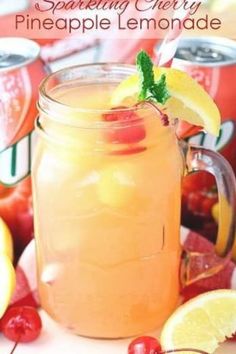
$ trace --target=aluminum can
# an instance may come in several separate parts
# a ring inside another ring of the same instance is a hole
[[[22,38],[2,38],[0,40],[0,215],[7,223],[13,234],[16,251],[19,254],[23,248],[28,242],[32,236],[33,230],[31,198],[31,191],[30,170],[32,150],[34,142],[34,121],[37,115],[36,102],[38,98],[38,88],[39,84],[45,75],[47,70],[44,63],[40,57],[40,48],[38,44],[33,41]]]
[[[214,100],[220,111],[222,119],[221,131],[218,138],[214,138],[202,132],[189,138],[190,142],[212,148],[218,151],[226,157],[231,164],[236,174],[236,107],[235,103],[236,81],[236,42],[227,38],[213,37],[201,37],[195,38],[182,39],[178,49],[173,63],[173,67],[178,68],[187,72],[201,84]]]

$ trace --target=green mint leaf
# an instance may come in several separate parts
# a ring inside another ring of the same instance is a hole
[[[142,51],[138,53],[136,61],[137,68],[139,72],[140,76],[140,86],[139,101],[144,101],[147,97],[149,88],[154,84],[153,64],[150,58],[146,52]]]
[[[156,83],[155,81],[153,68],[153,64],[148,54],[144,51],[140,51],[137,56],[136,60],[136,64],[140,77],[140,90],[138,98],[139,102],[140,101],[148,100],[157,103],[165,104],[170,97],[167,87],[166,82],[166,76],[164,73],[161,77]]]
[[[154,101],[158,103],[165,104],[167,100],[171,97],[167,88],[166,81],[166,76],[167,75],[163,74],[160,79],[149,88],[149,90]]]

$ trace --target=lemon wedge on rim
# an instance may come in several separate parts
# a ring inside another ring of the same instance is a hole
[[[161,334],[161,341],[162,349],[165,350],[189,348],[201,350],[211,354],[213,354],[219,345],[226,340],[226,337],[231,337],[236,331],[236,290],[216,290],[198,296],[179,307],[170,317],[165,324]],[[187,354],[194,354],[190,349]]]
[[[194,79],[185,72],[172,68],[168,68],[154,67],[154,72],[155,80],[159,80],[164,73],[166,76],[166,82],[168,90],[171,96],[164,105],[158,106],[167,113],[170,119],[178,118],[178,119],[186,121],[191,124],[203,127],[208,132],[216,136],[219,134],[221,117],[218,109],[212,98],[209,95]],[[113,107],[123,105],[129,105],[137,103],[139,88],[139,75],[132,75],[120,83],[114,91],[111,100],[111,104]]]

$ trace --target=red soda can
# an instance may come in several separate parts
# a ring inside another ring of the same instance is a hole
[[[30,167],[31,163],[32,149],[34,142],[34,121],[37,115],[36,102],[38,98],[38,88],[39,84],[45,75],[47,70],[44,63],[40,57],[40,48],[38,44],[31,40],[20,38],[0,38],[0,215],[8,225],[13,235],[16,256],[19,255],[25,246],[31,240],[33,233],[33,221],[32,216],[31,193]]]
[[[181,39],[173,63],[173,67],[186,71],[190,75],[199,82],[215,101],[220,111],[222,119],[222,123],[219,137],[214,137],[201,131],[196,134],[196,129],[185,123],[180,122],[180,126],[178,131],[180,136],[188,136],[187,140],[192,144],[201,145],[218,151],[228,160],[236,173],[236,106],[235,102],[236,82],[236,42],[227,38],[213,37],[191,37]],[[189,176],[184,179],[183,186],[183,211],[182,220],[184,224],[200,232],[210,238],[214,238],[217,229],[212,217],[212,206],[216,203],[217,199],[215,182],[213,178],[210,174],[200,172]]]
[[[221,131],[218,138],[214,138],[208,134],[201,132],[189,138],[190,142],[212,148],[220,152],[231,164],[236,174],[236,156],[235,152],[236,146],[236,107],[235,103],[236,81],[236,41],[225,38],[215,37],[194,37],[181,40],[173,63],[173,67],[178,68],[185,71],[198,81],[211,96],[214,100],[220,111],[222,119]]]

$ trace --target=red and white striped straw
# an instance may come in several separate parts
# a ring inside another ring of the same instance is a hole
[[[177,19],[181,20],[180,24],[176,21],[174,24],[173,28],[168,32],[161,45],[158,51],[157,56],[157,60],[156,64],[160,66],[170,67],[172,64],[173,59],[175,55],[183,30],[183,24],[184,20],[188,18],[190,14],[190,9],[186,10],[182,8],[180,8],[174,12],[172,20]],[[190,5],[194,2],[191,0]]]

